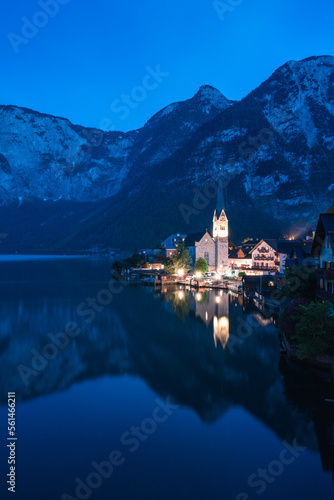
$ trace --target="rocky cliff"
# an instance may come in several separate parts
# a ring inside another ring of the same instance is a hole
[[[227,211],[232,235],[236,239],[251,235],[269,237],[292,232],[296,235],[308,225],[314,225],[320,212],[332,205],[334,194],[334,58],[329,55],[287,62],[267,80],[239,102],[227,100],[218,90],[208,86],[201,87],[195,96],[187,101],[171,104],[152,117],[141,129],[131,132],[105,132],[73,125],[67,120],[12,106],[0,106],[0,210],[1,222],[0,233],[9,236],[1,238],[0,251],[45,250],[77,250],[97,243],[128,248],[157,244],[168,232],[188,232],[201,230],[210,226],[214,201],[214,185],[220,177],[224,184]]]

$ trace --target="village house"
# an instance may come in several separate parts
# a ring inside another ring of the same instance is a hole
[[[277,253],[279,257],[279,270],[282,275],[287,267],[291,267],[295,265],[303,265],[304,261],[309,257],[311,251],[312,245],[312,239],[307,239],[303,240],[277,240]]]
[[[252,260],[251,270],[246,273],[252,275],[263,275],[274,274],[279,271],[280,265],[279,256],[277,252],[277,240],[273,239],[263,239],[251,249],[250,253]]]
[[[165,253],[165,257],[170,258],[176,251],[178,246],[181,241],[185,241],[187,235],[176,233],[178,234],[173,234],[169,236],[161,243],[161,247],[163,248]]]
[[[238,270],[240,271],[248,269],[252,266],[252,256],[247,252],[246,252],[244,248],[235,248],[229,252],[228,260],[230,269],[233,270]]]
[[[334,303],[334,213],[325,213],[320,215],[313,243],[311,251],[312,257],[318,260],[318,267],[317,271],[318,279],[318,285],[316,293],[318,297],[324,300],[330,300]]]

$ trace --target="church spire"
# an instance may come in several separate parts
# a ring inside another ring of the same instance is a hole
[[[218,187],[217,200],[216,211],[218,218],[222,211],[223,210],[225,210],[225,206],[223,188],[223,181],[221,177],[222,176],[219,176],[218,181]]]
[[[228,220],[226,216],[223,189],[223,180],[220,175],[218,179],[218,184],[217,201],[216,208],[214,212],[213,221],[213,237],[224,238],[228,238]]]

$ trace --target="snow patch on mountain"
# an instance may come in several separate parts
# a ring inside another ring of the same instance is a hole
[[[163,109],[159,114],[159,117],[165,116],[171,113],[177,109],[179,105],[179,103],[173,103]]]
[[[224,111],[228,106],[232,104],[232,101],[228,100],[219,90],[209,85],[202,85],[195,96],[197,98],[204,104],[203,111],[207,112],[211,111],[212,107],[218,108]]]

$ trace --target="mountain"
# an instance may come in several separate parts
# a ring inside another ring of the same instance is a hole
[[[219,177],[224,183],[226,209],[233,240],[248,236],[274,237],[291,232],[296,236],[308,226],[315,225],[319,213],[327,210],[334,198],[334,57],[320,56],[297,61],[289,61],[241,101],[230,101],[212,86],[202,86],[194,97],[185,101],[171,104],[154,115],[141,129],[130,132],[105,132],[71,124],[68,120],[13,106],[0,106],[1,135],[0,140],[0,251],[76,251],[97,243],[130,249],[156,244],[169,233],[200,231],[210,226],[215,200],[215,186]]]

